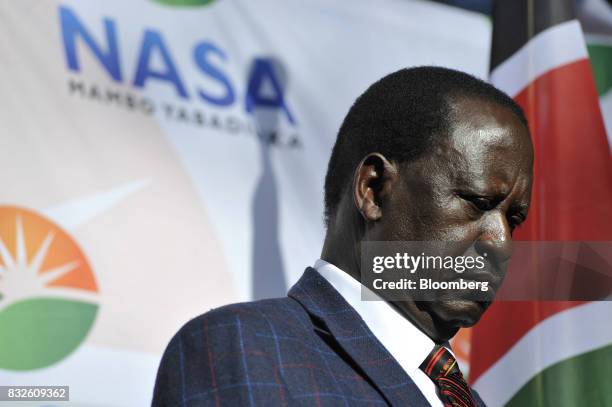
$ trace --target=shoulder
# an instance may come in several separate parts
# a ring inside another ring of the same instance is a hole
[[[224,335],[230,334],[243,335],[254,331],[261,332],[267,332],[276,328],[284,330],[293,330],[304,328],[309,319],[308,315],[302,307],[293,299],[285,297],[257,301],[231,304],[211,310],[189,321],[178,331],[177,336],[190,337]]]
[[[212,310],[189,321],[176,333],[166,348],[158,370],[153,399],[153,406],[175,405],[180,400],[188,400],[198,398],[202,401],[217,397],[223,392],[223,399],[228,400],[228,404],[241,404],[246,393],[237,390],[246,377],[256,381],[275,383],[275,373],[273,367],[278,350],[277,345],[281,339],[288,336],[299,337],[307,337],[312,330],[307,313],[296,301],[289,298],[280,298],[253,302],[233,304]]]
[[[312,331],[312,326],[307,313],[295,300],[287,297],[249,302],[232,304],[211,310],[187,322],[173,337],[167,347],[162,358],[162,364],[171,363],[173,359],[175,364],[188,363],[192,365],[205,365],[210,362],[209,358],[211,354],[232,352],[236,354],[243,353],[245,349],[249,351],[269,347],[272,342],[276,342],[281,334],[285,336],[305,337]]]

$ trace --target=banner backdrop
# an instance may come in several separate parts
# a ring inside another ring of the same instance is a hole
[[[70,385],[71,405],[137,406],[149,404],[159,358],[170,338],[186,320],[221,304],[281,295],[319,255],[324,234],[322,198],[323,176],[337,129],[355,97],[382,75],[406,66],[432,64],[457,68],[486,78],[489,57],[490,25],[484,16],[433,3],[414,1],[185,0],[23,1],[0,4],[0,180],[3,186],[0,196],[0,385]]]

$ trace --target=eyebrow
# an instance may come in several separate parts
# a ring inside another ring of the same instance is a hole
[[[473,185],[468,185],[464,188],[459,188],[454,191],[464,194],[488,198],[492,199],[496,205],[498,204],[508,197],[509,191],[506,190],[507,188],[502,189],[494,191],[486,191],[477,187]],[[517,212],[522,212],[526,214],[529,210],[530,204],[525,202],[515,201],[510,204],[508,209]]]

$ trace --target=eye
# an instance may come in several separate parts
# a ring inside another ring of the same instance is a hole
[[[492,209],[496,206],[497,202],[492,199],[488,197],[475,195],[459,194],[462,199],[469,202],[472,206],[481,211],[487,211]]]
[[[494,202],[490,199],[486,197],[481,197],[475,196],[477,197],[471,197],[470,201],[480,210],[485,211],[491,210],[492,209],[496,206]]]

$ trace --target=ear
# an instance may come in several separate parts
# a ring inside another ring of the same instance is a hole
[[[362,160],[356,169],[353,180],[353,190],[354,202],[358,210],[366,221],[378,221],[382,216],[382,210],[381,205],[383,198],[391,192],[392,187],[398,176],[398,170],[396,164],[390,162],[381,153],[371,153]]]

